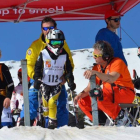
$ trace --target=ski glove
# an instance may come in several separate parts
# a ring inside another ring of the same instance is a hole
[[[72,91],[76,88],[76,84],[74,82],[74,77],[72,72],[70,73],[69,73],[65,75],[65,79],[67,80],[68,84],[68,86],[70,87],[70,91],[71,89]]]
[[[73,81],[72,83],[70,82],[69,81],[68,86],[69,86],[71,91],[75,90],[76,86],[76,85]]]
[[[38,79],[39,80],[35,80],[34,84],[34,88],[38,90],[40,89],[40,85],[43,83]]]

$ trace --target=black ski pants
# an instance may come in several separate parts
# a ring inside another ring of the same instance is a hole
[[[3,103],[5,98],[4,96],[0,95],[0,129],[1,127],[1,119],[3,107]]]

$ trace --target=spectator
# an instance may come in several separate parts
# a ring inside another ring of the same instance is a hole
[[[117,120],[117,124],[120,125],[129,125],[125,123],[128,119],[124,110],[121,110],[121,108],[118,103],[132,103],[135,95],[134,88],[130,75],[130,74],[126,65],[120,58],[113,57],[113,50],[109,43],[108,43],[104,41],[98,41],[94,46],[93,56],[97,64],[98,65],[94,65],[92,70],[86,70],[84,73],[85,78],[89,80],[92,75],[96,75],[96,85],[99,86],[102,84],[102,93],[98,99],[97,98],[98,109],[101,110],[110,116],[113,120]],[[87,87],[80,93],[76,96],[74,100],[74,101],[76,105],[78,101],[78,104],[82,111],[92,120],[91,107],[91,100],[89,95],[90,87],[90,83],[88,83]],[[101,100],[102,95],[103,96],[103,100]]]
[[[13,80],[11,76],[10,72],[8,68],[4,63],[0,63],[0,127],[1,125],[1,117],[3,108],[9,108],[10,104],[10,100],[12,95],[12,93],[14,89],[14,85]],[[1,57],[1,50],[0,52],[0,59]]]
[[[15,121],[13,117],[11,112],[11,108],[9,107],[7,108],[3,108],[1,119],[1,127],[8,126],[6,127],[10,128],[15,126]]]
[[[23,98],[23,94],[22,81],[22,70],[21,67],[18,71],[17,75],[19,80],[19,82],[17,86],[15,88],[13,93],[12,94],[11,102],[10,106],[12,111],[12,114],[19,114],[22,109],[23,102],[24,102]],[[29,83],[30,79],[28,76],[28,81]]]
[[[114,57],[118,57],[122,59],[125,63],[127,66],[127,62],[124,56],[121,43],[120,38],[116,35],[115,31],[117,30],[118,27],[119,29],[121,17],[120,13],[116,12],[118,11],[112,10],[110,10],[106,12],[105,15],[105,21],[107,25],[107,27],[105,28],[100,29],[96,36],[95,41],[96,42],[101,40],[106,41],[111,44],[112,49],[113,47],[114,53]]]
[[[14,90],[12,94],[11,102],[10,104],[12,116],[14,116],[15,121],[15,125],[18,126],[19,126],[20,119],[19,115],[20,117],[20,111],[21,113],[23,102],[24,104],[23,94],[22,79],[22,69],[20,68],[17,73],[17,74],[19,81],[18,85],[14,88]],[[28,84],[28,88],[30,85],[30,78],[28,77],[27,79],[29,83]]]

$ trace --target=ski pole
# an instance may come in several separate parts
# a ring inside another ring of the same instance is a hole
[[[73,110],[76,122],[77,125],[78,123],[78,121],[76,113],[77,115],[77,110],[76,112],[77,108],[75,106],[74,101],[73,97],[74,98],[73,94],[74,95],[73,91],[70,91],[72,102],[73,106]]]
[[[42,120],[41,115],[42,111],[41,102],[41,98],[42,96],[40,90],[38,92],[38,114],[39,112],[38,117],[40,118],[38,118],[41,124],[41,118]]]

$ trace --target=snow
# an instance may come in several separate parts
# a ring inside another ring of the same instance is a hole
[[[139,131],[140,133],[140,127],[111,127],[97,126],[93,126],[82,129],[79,129],[75,127],[71,127],[65,126],[58,129],[51,130],[46,128],[38,127],[40,126],[28,127],[21,126],[8,129],[10,128],[5,127],[0,130],[0,139],[3,140],[94,140],[92,139],[97,140],[139,140],[140,138]]]
[[[83,129],[79,129],[75,127],[71,127],[65,126],[58,129],[51,130],[46,128],[42,128],[38,126],[28,127],[27,125],[26,127],[20,126],[21,127],[17,127],[11,128],[3,127],[0,131],[0,140],[13,140],[17,139],[24,140],[93,140],[91,139],[98,140],[140,140],[140,126],[134,127],[121,127],[111,126],[113,127],[105,126],[90,126],[92,127],[87,126]],[[77,94],[85,88],[88,82],[83,76],[84,71],[87,69],[91,69],[92,66],[95,61],[94,60],[92,56],[92,52],[93,50],[91,47],[90,49],[74,50],[72,51],[74,63],[75,65],[74,73],[76,86],[76,90]],[[140,60],[137,55],[137,48],[132,48],[130,49],[124,49],[123,51],[126,59],[128,63],[128,68],[130,72],[132,78],[133,80],[133,69],[135,69],[136,70],[138,75],[140,75],[139,73],[140,69]],[[18,85],[17,72],[20,67],[20,61],[16,61],[12,60],[10,61],[5,61],[4,63],[8,66],[12,67],[10,70],[12,76],[14,80],[15,85]],[[66,88],[68,88],[67,84],[66,83]]]

